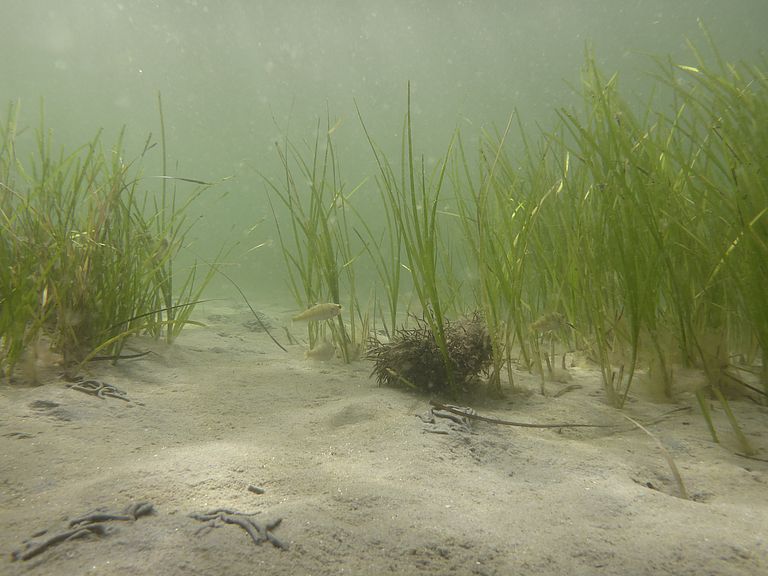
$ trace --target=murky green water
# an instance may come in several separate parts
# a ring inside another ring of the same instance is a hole
[[[763,23],[768,21],[768,4],[760,0],[725,3],[711,0],[472,1],[371,2],[341,1],[205,1],[83,0],[76,2],[7,0],[0,21],[0,102],[22,99],[24,125],[36,126],[40,99],[44,99],[48,126],[55,131],[58,143],[70,147],[81,144],[103,127],[107,143],[124,124],[128,126],[129,150],[139,153],[148,133],[159,133],[157,93],[163,94],[173,174],[205,180],[223,180],[193,210],[205,216],[195,229],[192,252],[210,258],[222,243],[242,243],[232,252],[230,272],[250,293],[279,294],[285,286],[281,259],[260,173],[279,179],[282,171],[273,144],[288,134],[297,142],[312,135],[318,121],[332,125],[344,178],[350,189],[368,177],[358,196],[376,198],[373,158],[364,143],[354,104],[358,105],[378,143],[398,157],[407,80],[412,82],[414,123],[419,145],[428,162],[444,153],[450,135],[457,126],[469,144],[483,131],[503,127],[511,110],[518,109],[525,124],[549,123],[555,108],[572,103],[587,41],[593,43],[599,64],[606,72],[621,71],[623,85],[643,94],[651,85],[642,73],[652,68],[646,53],[685,55],[685,36],[700,37],[697,20],[704,20],[726,57],[751,59],[766,46]],[[147,175],[159,171],[159,154],[149,154],[144,163]],[[232,292],[221,279],[212,288]]]

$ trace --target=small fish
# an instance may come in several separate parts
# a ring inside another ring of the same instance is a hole
[[[293,321],[306,321],[310,322],[326,320],[337,316],[341,313],[342,307],[341,305],[334,303],[322,303],[314,306],[297,315],[292,318]]]
[[[560,331],[568,327],[574,327],[563,314],[555,312],[542,316],[529,326],[532,333],[552,333]]]
[[[327,361],[332,359],[335,355],[335,348],[332,342],[325,340],[316,344],[315,347],[305,352],[305,359],[320,361]]]

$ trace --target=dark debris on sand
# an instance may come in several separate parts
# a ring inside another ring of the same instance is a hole
[[[448,367],[429,326],[423,319],[417,319],[414,327],[397,329],[389,343],[373,339],[369,344],[367,358],[374,361],[373,373],[379,384],[397,387],[409,387],[432,393],[449,391]],[[456,321],[445,321],[444,328],[451,374],[456,385],[467,388],[476,382],[479,374],[488,370],[492,360],[492,347],[485,321],[477,313]]]

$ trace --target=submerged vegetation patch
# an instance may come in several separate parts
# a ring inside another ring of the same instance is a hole
[[[196,265],[180,271],[173,266],[191,225],[185,219],[185,210],[209,185],[202,183],[182,202],[177,203],[174,178],[164,173],[160,180],[160,189],[153,192],[143,189],[147,182],[141,175],[140,160],[155,145],[148,139],[140,156],[133,162],[124,162],[123,131],[113,145],[104,148],[100,132],[91,141],[74,150],[58,149],[42,118],[32,140],[22,136],[24,130],[19,125],[19,105],[14,103],[0,122],[0,332],[0,374],[6,379],[39,384],[41,370],[53,363],[70,372],[94,357],[118,359],[128,336],[142,334],[173,341],[183,329],[214,269],[199,277]],[[165,169],[165,141],[162,137],[161,147]],[[29,156],[19,151],[31,148]]]
[[[734,388],[765,405],[768,398],[768,110],[768,80],[765,63],[727,63],[707,36],[707,55],[690,43],[691,61],[654,60],[652,100],[641,103],[623,97],[618,74],[604,75],[588,50],[581,80],[581,106],[557,110],[553,127],[531,133],[514,113],[503,131],[481,134],[477,147],[471,150],[457,130],[437,160],[419,150],[408,91],[399,150],[390,155],[380,148],[358,109],[360,123],[376,172],[355,185],[346,183],[337,150],[338,121],[318,122],[313,139],[298,145],[287,138],[275,147],[283,170],[278,179],[263,175],[292,294],[298,311],[332,305],[334,313],[314,316],[307,326],[308,353],[350,362],[368,355],[379,383],[455,395],[484,376],[493,395],[515,386],[515,370],[528,370],[550,380],[567,369],[566,354],[577,352],[600,370],[606,402],[622,408],[636,385],[649,385],[666,398],[674,397],[676,367],[695,367],[707,376],[695,394],[715,440],[711,403],[719,403],[745,453],[752,450],[728,401]],[[152,147],[149,140],[137,162],[123,163],[122,138],[105,150],[99,136],[75,151],[54,151],[52,139],[41,121],[30,160],[19,157],[18,107],[11,106],[0,130],[0,371],[9,379],[18,365],[27,366],[33,382],[38,361],[56,354],[66,364],[80,364],[97,355],[118,357],[128,335],[143,333],[172,340],[186,324],[204,286],[217,267],[199,277],[194,266],[179,273],[173,265],[190,227],[184,212],[209,184],[166,175],[163,137],[163,173],[154,192],[145,191],[139,161]],[[174,187],[196,185],[196,192],[177,205]],[[363,280],[371,270],[377,280],[370,286]]]
[[[290,215],[289,233],[281,226],[281,241],[298,307],[343,299],[349,316],[337,318],[333,330],[337,344],[344,344],[349,326],[364,338],[368,324],[389,335],[390,343],[373,342],[370,352],[378,381],[456,394],[467,382],[450,351],[450,320],[480,309],[490,349],[489,385],[498,394],[504,382],[514,388],[514,369],[532,370],[550,379],[556,367],[555,353],[579,352],[601,370],[606,402],[621,408],[639,381],[672,398],[676,367],[695,367],[705,372],[707,384],[696,394],[716,440],[709,409],[710,398],[721,404],[745,453],[751,448],[728,404],[728,393],[734,386],[764,405],[768,396],[768,298],[768,154],[768,79],[764,65],[725,62],[705,30],[707,55],[690,43],[691,62],[654,59],[654,99],[640,103],[623,97],[618,74],[604,75],[588,50],[581,80],[582,107],[558,110],[553,128],[531,133],[514,113],[504,131],[481,135],[479,148],[471,151],[457,131],[441,159],[427,165],[415,142],[409,100],[402,127],[401,151],[390,156],[379,148],[360,114],[360,121],[376,164],[379,195],[375,223],[361,215],[353,197],[362,183],[347,192],[336,155],[331,120],[305,155],[288,143],[279,149],[285,166],[284,184],[269,184]],[[373,265],[377,278],[369,304],[358,302],[357,267]],[[398,328],[398,322],[413,313],[422,320]]]

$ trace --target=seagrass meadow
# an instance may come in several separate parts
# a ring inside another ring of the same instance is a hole
[[[123,161],[123,132],[111,149],[106,150],[100,134],[74,150],[57,149],[41,115],[40,126],[35,130],[33,154],[28,162],[18,156],[19,103],[12,103],[0,125],[0,213],[2,217],[2,237],[0,255],[4,264],[0,273],[0,372],[7,383],[42,384],[40,369],[55,359],[74,378],[85,363],[96,357],[117,361],[127,338],[142,333],[171,342],[180,334],[201,294],[214,269],[209,270],[198,279],[196,263],[179,274],[173,271],[173,262],[189,230],[184,209],[209,184],[194,182],[200,188],[177,206],[174,177],[162,175],[155,194],[139,190],[143,182],[138,166]],[[148,140],[143,153],[158,144]],[[162,131],[162,105],[159,99],[160,123]],[[161,139],[163,155],[166,141]]]
[[[474,373],[455,379],[446,337],[446,320],[479,313],[487,324],[483,335],[493,350],[488,379],[491,393],[503,394],[502,378],[514,390],[514,366],[539,373],[544,394],[546,380],[557,380],[558,361],[565,370],[568,353],[581,355],[599,367],[606,401],[621,409],[635,385],[660,398],[672,399],[675,367],[702,369],[708,384],[695,392],[716,441],[705,398],[712,395],[729,415],[728,393],[745,394],[762,404],[768,396],[768,374],[763,364],[768,322],[763,289],[768,283],[768,190],[763,176],[768,118],[767,80],[762,64],[727,64],[706,34],[703,49],[691,43],[691,65],[659,57],[650,59],[654,99],[635,103],[621,93],[619,73],[605,76],[587,49],[580,84],[581,106],[557,110],[558,122],[546,131],[526,131],[515,113],[503,131],[483,134],[477,149],[468,149],[457,130],[441,158],[428,168],[416,148],[408,93],[399,163],[379,148],[358,111],[376,163],[384,227],[373,228],[356,205],[360,185],[347,191],[336,154],[331,120],[318,128],[314,142],[304,154],[287,140],[278,150],[286,175],[277,183],[266,180],[281,205],[272,208],[297,307],[320,301],[347,302],[348,315],[328,327],[346,362],[358,357],[349,352],[364,349],[371,327],[379,327],[387,340],[398,339],[398,325],[418,319],[443,367],[437,379],[427,375],[422,383],[399,374],[399,361],[377,343],[372,357],[383,380],[428,390],[443,389],[456,396]],[[356,275],[367,256],[379,276],[368,299],[361,298]],[[734,417],[730,422],[746,453],[753,452]],[[280,228],[280,208],[289,215],[291,234]],[[301,194],[300,178],[307,182],[309,193]],[[408,354],[406,372],[415,362]]]
[[[42,0],[10,4],[0,23],[0,86],[0,526],[0,573],[5,574],[302,574],[703,574],[751,576],[768,572],[768,303],[768,73],[765,3],[665,0],[335,2],[86,0],[66,5]]]

